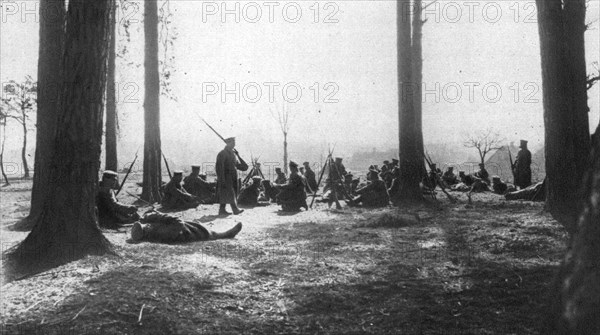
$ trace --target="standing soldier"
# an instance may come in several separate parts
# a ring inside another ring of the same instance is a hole
[[[219,215],[227,215],[231,214],[226,211],[226,204],[230,204],[234,215],[240,214],[244,210],[239,209],[236,200],[238,191],[238,179],[237,170],[244,171],[248,170],[248,165],[241,159],[238,160],[239,156],[235,150],[235,137],[231,137],[226,139],[225,140],[226,146],[217,156],[215,169],[217,174],[217,194],[220,206],[219,211]]]
[[[515,161],[513,170],[515,182],[515,185],[522,189],[526,188],[531,185],[531,168],[530,168],[532,157],[531,152],[527,148],[527,140],[521,140],[519,148],[520,148]]]

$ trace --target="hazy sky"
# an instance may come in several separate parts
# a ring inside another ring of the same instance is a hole
[[[171,50],[173,73],[170,86],[178,100],[173,101],[163,97],[161,103],[163,141],[185,140],[192,148],[220,148],[222,143],[199,121],[200,114],[225,134],[238,134],[240,150],[266,155],[266,151],[280,152],[281,132],[270,112],[287,108],[294,116],[289,137],[291,152],[308,143],[321,150],[329,143],[337,143],[338,152],[349,154],[357,147],[386,149],[397,147],[398,129],[397,112],[396,5],[394,1],[378,1],[216,2],[171,0],[172,25],[169,33],[177,35]],[[460,144],[465,132],[492,126],[502,132],[510,142],[528,138],[534,148],[543,141],[542,92],[537,21],[534,1],[439,1],[427,9],[423,16],[427,19],[423,33],[425,101],[423,127],[426,143],[443,142]],[[120,19],[130,19],[131,40],[128,54],[119,61],[120,110],[124,115],[121,124],[121,139],[140,143],[143,139],[143,1],[120,13]],[[36,75],[38,44],[38,26],[35,15],[22,9],[36,9],[37,1],[23,1],[9,5],[3,1],[1,36],[1,80],[22,78],[27,74]],[[599,59],[598,18],[598,0],[592,0],[586,21],[595,22],[586,39],[587,60],[590,65]],[[599,88],[598,84],[590,94],[590,120],[594,128],[598,124]],[[126,43],[121,28],[119,45]],[[239,87],[236,101],[236,83]]]

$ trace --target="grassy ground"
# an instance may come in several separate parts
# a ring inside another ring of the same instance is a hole
[[[241,221],[244,226],[237,239],[174,245],[128,242],[129,231],[115,232],[106,231],[106,236],[115,246],[120,256],[88,257],[35,276],[2,283],[0,309],[4,330],[26,333],[77,334],[344,334],[540,334],[548,286],[565,247],[566,236],[560,225],[542,212],[542,203],[508,202],[493,194],[474,195],[471,206],[461,193],[459,203],[452,204],[441,198],[438,205],[383,210],[345,209],[336,212],[319,203],[312,211],[289,215],[280,214],[276,205],[248,210],[239,216],[216,218],[217,206],[204,206],[178,214],[189,220],[198,220],[214,230],[224,230]],[[1,238],[3,250],[23,239],[27,233],[11,231],[10,226],[28,213],[30,184],[24,183],[1,189]],[[136,200],[123,192],[123,202]],[[139,191],[133,183],[128,186],[130,193]]]

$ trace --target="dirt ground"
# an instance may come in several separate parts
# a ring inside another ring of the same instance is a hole
[[[292,215],[281,213],[277,205],[247,210],[239,216],[216,218],[218,206],[212,205],[177,213],[187,220],[196,220],[217,231],[230,228],[237,222],[243,222],[243,229],[235,239],[174,245],[128,242],[129,230],[104,232],[120,256],[88,257],[31,277],[3,282],[0,291],[1,334],[382,334],[541,334],[548,287],[565,248],[566,235],[560,225],[543,212],[541,203],[504,201],[503,197],[489,193],[474,195],[472,205],[462,193],[457,204],[452,204],[440,193],[438,202],[417,207],[372,210],[346,207],[342,210],[329,210],[325,204],[316,203],[312,210]],[[27,232],[11,231],[12,225],[28,213],[31,182],[20,182],[1,189],[1,233],[2,251],[25,239]],[[137,195],[141,190],[132,181],[126,190]],[[124,192],[119,196],[123,202],[132,203],[136,200]]]

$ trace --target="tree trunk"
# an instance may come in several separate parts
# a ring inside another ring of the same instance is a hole
[[[24,173],[23,178],[28,178],[30,177],[28,164],[27,161],[26,155],[27,155],[26,151],[27,145],[27,133],[28,133],[27,129],[26,112],[24,108],[22,108],[22,114],[23,122],[22,120],[23,134],[23,144],[21,153]]]
[[[284,149],[283,164],[284,165],[283,168],[285,174],[289,173],[288,172],[288,150],[287,133],[285,132],[283,133],[284,137],[283,148]]]
[[[586,111],[580,110],[581,106],[582,93],[574,93],[580,90],[576,78],[581,76],[580,65],[570,65],[572,55],[578,54],[578,51],[569,51],[568,40],[577,37],[566,35],[567,27],[582,19],[565,18],[569,13],[563,12],[561,0],[536,0],[538,15],[542,66],[546,169],[546,208],[572,234],[576,228],[577,215],[582,196],[579,187],[589,152],[589,131]],[[585,101],[587,101],[587,93],[584,86]],[[581,80],[585,80],[585,69]],[[584,43],[581,38],[578,43]],[[582,64],[585,68],[585,59]]]
[[[3,157],[5,148],[6,134],[6,127],[5,120],[3,120],[3,122],[1,126],[2,132],[2,142],[0,148],[0,169],[3,177],[5,181],[5,186],[6,186],[10,185],[9,181],[5,172],[3,162]]]
[[[10,256],[19,268],[32,266],[38,271],[80,258],[88,254],[102,254],[111,251],[111,244],[102,234],[98,226],[95,210],[95,199],[97,191],[102,137],[103,105],[103,95],[105,88],[107,65],[107,55],[110,39],[111,6],[115,4],[113,0],[69,0],[64,58],[62,64],[64,80],[61,86],[57,108],[58,118],[54,143],[50,158],[42,168],[49,171],[49,183],[43,186],[48,189],[41,213],[31,232]],[[44,124],[40,124],[41,131],[47,131]]]
[[[420,178],[422,171],[422,157],[419,157],[419,152],[417,148],[416,118],[414,110],[414,90],[415,84],[412,77],[412,59],[411,36],[410,7],[410,1],[402,0],[397,1],[397,23],[398,37],[397,42],[398,56],[399,114],[399,157],[400,179],[400,189],[394,202],[402,200],[409,201],[418,201],[422,200],[421,190],[419,186]]]
[[[144,152],[143,175],[143,184],[142,199],[151,203],[157,202],[161,201],[160,187],[162,182],[161,173],[161,150],[160,127],[160,90],[159,73],[158,50],[158,25],[157,0],[147,0],[145,4],[144,24],[145,42],[145,98],[144,107],[145,133]]]
[[[414,15],[412,23],[413,30],[412,37],[412,56],[413,68],[412,70],[414,86],[414,97],[413,102],[416,124],[415,128],[417,149],[419,157],[422,157],[420,164],[421,176],[419,180],[426,175],[426,169],[424,159],[424,143],[422,127],[422,83],[423,73],[422,38],[422,29],[425,22],[421,19],[422,5],[422,0],[414,0]]]
[[[553,304],[548,323],[553,328],[546,332],[552,332],[556,334],[600,334],[600,320],[597,315],[600,308],[600,172],[600,126],[596,131],[591,157],[591,164],[588,169],[581,186],[585,195],[584,207],[579,217],[577,233],[573,237],[571,246],[561,266],[555,285],[551,291],[553,295]]]
[[[586,25],[585,21],[586,15],[586,0],[564,0],[564,10],[563,8],[565,29],[564,33],[565,39],[566,60],[565,64],[570,70],[570,86],[572,97],[570,106],[572,109],[571,115],[573,119],[575,170],[573,171],[574,177],[579,185],[589,164],[589,157],[591,146],[589,127],[589,114],[587,87],[587,71],[585,53],[585,37]]]
[[[57,106],[59,93],[58,89],[61,81],[61,61],[64,53],[65,25],[66,19],[65,0],[40,0],[39,8],[40,14],[38,74],[37,107],[37,117],[36,146],[34,162],[33,186],[31,196],[31,206],[29,216],[17,224],[14,228],[30,230],[37,220],[42,210],[45,199],[49,190],[48,186],[50,183],[49,172],[46,167],[50,159],[55,137],[55,131],[57,120]]]
[[[118,171],[117,146],[117,116],[116,85],[116,75],[115,77],[116,64],[116,4],[113,8],[111,27],[111,40],[109,50],[106,97],[106,114],[105,137],[105,169],[107,170]]]

